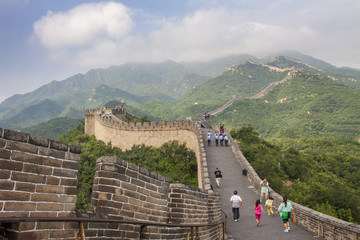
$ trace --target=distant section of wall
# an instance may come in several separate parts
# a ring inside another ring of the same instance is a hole
[[[160,223],[193,224],[198,224],[217,223],[221,221],[221,208],[219,195],[217,194],[181,184],[170,184],[169,179],[140,167],[115,157],[102,157],[97,160],[96,171],[93,189],[91,209],[96,217],[114,219],[118,219],[132,221],[150,221]],[[86,235],[87,239],[99,239],[107,237],[111,237],[114,239],[186,239],[187,235],[190,231],[190,228],[177,228],[150,226],[141,227],[137,225],[125,224],[119,224],[89,223],[86,227]],[[219,229],[217,225],[213,227],[208,227],[198,228],[196,234],[199,238],[195,239],[216,239],[219,234]]]
[[[78,162],[81,150],[79,146],[70,145],[35,136],[28,134],[0,128],[0,217],[4,218],[11,217],[71,217],[75,216],[75,207],[77,188],[77,178]],[[66,223],[33,223],[7,224],[6,231],[9,239],[73,239],[75,230],[78,228],[77,224]]]
[[[338,240],[353,240],[359,238],[360,229],[360,225],[347,222],[316,211],[296,203],[292,202],[296,217],[296,223],[308,231],[314,233],[314,235],[318,236],[325,239]],[[235,155],[237,159],[242,167],[247,169],[247,175],[249,180],[256,190],[260,193],[260,178],[251,165],[243,155],[237,145],[233,140],[229,133],[228,133],[230,144]],[[274,205],[276,210],[282,200],[283,197],[274,191],[270,187],[270,193],[274,200]],[[269,181],[271,185],[271,178]]]
[[[208,173],[205,152],[203,142],[201,135],[200,127],[196,122],[188,120],[189,121],[165,122],[161,122],[127,123],[119,120],[115,115],[119,115],[118,113],[114,114],[112,118],[107,119],[102,117],[102,112],[108,112],[111,110],[104,108],[97,110],[85,111],[85,133],[95,136],[98,140],[102,140],[106,143],[111,142],[111,144],[124,150],[133,148],[131,146],[143,144],[150,146],[159,147],[163,144],[173,140],[177,140],[181,143],[185,143],[188,148],[194,151],[197,159],[198,171],[198,186],[206,190],[210,189],[208,178]]]

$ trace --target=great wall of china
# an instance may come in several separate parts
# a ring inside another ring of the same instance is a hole
[[[157,146],[171,140],[183,142],[196,153],[198,168],[198,189],[181,184],[171,184],[167,178],[115,157],[102,157],[97,160],[96,171],[90,208],[92,212],[79,216],[88,220],[81,220],[75,211],[78,162],[80,158],[81,147],[57,142],[28,134],[0,128],[0,223],[0,239],[72,239],[82,229],[86,239],[186,239],[192,235],[199,239],[223,239],[225,235],[221,224],[223,219],[219,195],[211,190],[208,179],[209,171],[200,124],[193,121],[187,121],[148,123],[127,123],[120,121],[124,110],[120,108],[112,109],[102,108],[85,112],[85,132],[122,149],[128,149],[135,144],[143,144]],[[325,239],[359,239],[360,229],[359,225],[342,221],[294,203],[297,216],[297,224]],[[230,146],[241,166],[247,169],[249,182],[258,190],[259,177],[230,137]],[[113,119],[105,119],[100,115],[103,112],[112,113]],[[277,205],[280,201],[282,196],[272,192]],[[43,221],[31,221],[30,218],[43,218]],[[76,221],[68,221],[68,218],[76,218]],[[53,221],[56,217],[60,221]]]

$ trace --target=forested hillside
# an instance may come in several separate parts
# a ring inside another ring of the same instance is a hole
[[[270,185],[276,192],[286,196],[293,201],[321,212],[344,220],[359,223],[360,221],[360,188],[358,183],[360,179],[360,144],[353,141],[348,141],[336,139],[316,138],[286,139],[276,139],[271,142],[262,140],[258,137],[258,133],[249,125],[245,125],[231,132],[232,137],[236,140],[244,155],[254,168],[261,178],[265,178],[269,179]]]
[[[68,130],[73,129],[78,125],[80,120],[64,117],[60,117],[62,118],[57,118],[29,127],[23,129],[22,131],[28,133],[38,136],[42,136],[53,140],[58,140],[59,137],[67,132]]]
[[[189,116],[201,116],[204,112],[211,111],[224,104],[234,96],[238,96],[249,97],[259,92],[273,82],[280,81],[287,75],[288,71],[277,72],[272,70],[265,66],[247,61],[245,64],[234,67],[229,67],[220,75],[194,88],[182,97],[176,101],[171,103],[149,102],[139,107],[143,114],[151,116],[156,116],[160,119],[184,119]]]
[[[298,72],[294,78],[281,85],[277,86],[265,96],[259,99],[253,100],[244,99],[236,101],[233,105],[217,116],[212,118],[214,121],[226,123],[227,129],[238,128],[245,123],[249,123],[259,132],[261,137],[266,138],[289,137],[293,138],[302,137],[331,137],[355,140],[360,137],[360,108],[357,106],[360,101],[360,91],[345,86],[325,76],[304,71],[305,72]]]

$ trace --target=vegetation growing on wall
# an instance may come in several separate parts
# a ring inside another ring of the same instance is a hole
[[[134,145],[131,150],[122,151],[120,148],[114,147],[110,143],[106,144],[102,141],[96,140],[95,136],[90,136],[84,133],[84,124],[83,122],[75,128],[71,130],[66,134],[60,137],[59,140],[66,143],[79,145],[83,148],[79,164],[78,183],[78,188],[76,208],[79,211],[87,211],[90,205],[90,200],[95,170],[96,160],[102,156],[116,156],[127,161],[155,172],[161,175],[169,177],[171,182],[176,183],[182,183],[188,185],[197,186],[197,164],[195,154],[192,150],[188,149],[185,145],[176,141],[172,141],[164,144],[158,148],[142,145]]]
[[[244,155],[261,178],[268,178],[272,188],[281,195],[285,195],[291,200],[308,207],[321,212],[341,219],[347,221],[358,223],[360,222],[360,198],[359,194],[360,190],[360,144],[352,141],[322,138],[280,139],[276,139],[271,142],[260,139],[251,125],[244,125],[240,129],[231,131],[232,137],[236,140]]]

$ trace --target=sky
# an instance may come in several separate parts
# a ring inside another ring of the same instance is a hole
[[[79,73],[84,74],[92,68],[105,68],[130,62],[159,62],[171,59],[178,62],[195,61],[206,61],[235,54],[249,54],[260,58],[288,50],[295,51],[318,58],[339,67],[344,66],[360,69],[360,0],[354,0],[188,0],[138,0],[108,1],[74,0],[0,0],[0,102],[13,95],[30,92],[54,80],[60,81]]]

